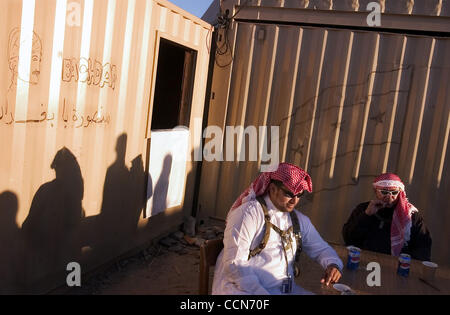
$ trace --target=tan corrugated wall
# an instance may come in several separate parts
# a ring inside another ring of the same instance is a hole
[[[433,237],[432,258],[442,264],[450,264],[449,234],[447,227],[450,222],[449,134],[450,122],[450,38],[375,32],[368,30],[337,29],[311,26],[279,25],[274,21],[271,25],[245,22],[234,23],[228,34],[234,54],[233,61],[229,67],[215,69],[212,88],[213,95],[209,115],[209,125],[280,126],[280,160],[294,163],[306,169],[312,176],[314,192],[300,201],[300,208],[310,218],[325,239],[342,243],[341,228],[356,205],[373,198],[372,181],[376,175],[388,171],[397,173],[404,181],[409,199],[423,215]],[[225,218],[231,204],[256,176],[259,166],[257,162],[213,162],[203,163],[200,203],[203,215]],[[290,10],[276,11],[262,6],[305,8],[329,9],[355,11],[352,6],[359,5],[359,11],[365,11],[367,1],[280,1],[249,1],[257,8],[259,14],[278,12],[280,20],[300,14],[311,14],[312,10]],[[386,12],[407,14],[450,15],[450,1],[382,1]],[[239,2],[224,0],[221,5],[233,9],[232,4]],[[223,65],[230,57],[218,56]],[[441,26],[450,22],[448,18],[439,22]],[[330,14],[329,24],[334,24]]]
[[[21,292],[44,292],[66,282],[66,264],[71,261],[79,262],[84,273],[182,223],[183,208],[188,216],[191,210],[195,169],[195,162],[188,163],[186,174],[187,182],[185,200],[181,206],[149,219],[143,219],[141,199],[146,188],[143,171],[148,157],[147,145],[153,83],[152,78],[156,69],[157,37],[161,36],[196,50],[197,58],[191,115],[191,129],[195,118],[202,118],[208,68],[211,26],[166,1],[132,0],[1,0],[0,5],[1,37],[0,61],[1,112],[0,121],[0,277],[2,293]],[[101,220],[102,207],[105,211],[109,203],[110,218]],[[55,158],[56,171],[62,180],[55,182],[55,170],[50,167]],[[30,210],[33,206],[37,211],[31,216]],[[109,168],[111,177],[105,179]]]

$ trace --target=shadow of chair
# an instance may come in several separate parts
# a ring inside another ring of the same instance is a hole
[[[224,246],[223,243],[223,239],[217,239],[213,240],[207,240],[200,248],[199,281],[199,295],[207,295],[209,292],[209,282],[210,272],[209,274],[210,267],[215,265],[217,258]]]

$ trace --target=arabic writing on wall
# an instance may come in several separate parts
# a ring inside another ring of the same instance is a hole
[[[64,97],[63,106],[59,119],[64,123],[64,128],[70,127],[79,128],[83,127],[85,128],[96,125],[103,124],[109,124],[111,118],[109,114],[100,113],[98,109],[94,113],[90,113],[83,115],[78,113],[74,105],[72,105],[72,110],[70,110],[70,104]],[[52,128],[55,117],[55,113],[49,113],[44,109],[44,105],[41,103],[42,110],[39,117],[36,117],[32,119],[20,120],[16,120],[14,113],[8,110],[8,106],[0,106],[0,123],[3,123],[7,125],[16,124],[39,123],[50,122]],[[102,107],[100,107],[100,111],[102,111]]]

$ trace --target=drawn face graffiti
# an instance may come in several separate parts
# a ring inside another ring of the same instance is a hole
[[[33,31],[32,36],[25,36],[21,39],[21,31],[19,28],[15,28],[10,32],[8,50],[8,55],[9,67],[12,74],[11,81],[11,86],[16,84],[17,79],[36,85],[39,81],[41,57],[42,55],[42,44],[38,35]],[[23,67],[19,69],[19,54],[21,45],[29,45],[30,43],[32,48],[31,57],[31,61],[29,71]]]

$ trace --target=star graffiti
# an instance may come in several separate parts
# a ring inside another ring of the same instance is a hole
[[[378,124],[383,124],[384,122],[384,117],[386,113],[387,112],[381,112],[377,115],[372,117],[370,117],[370,121],[371,120],[375,121],[377,127]]]

